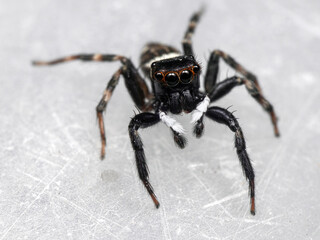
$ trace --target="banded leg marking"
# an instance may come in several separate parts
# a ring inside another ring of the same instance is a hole
[[[193,55],[192,41],[192,37],[194,33],[196,27],[204,11],[204,8],[201,8],[200,11],[197,12],[193,14],[191,18],[186,32],[182,41],[183,48],[185,56],[186,55]]]
[[[108,83],[106,88],[100,101],[96,108],[97,115],[99,126],[101,141],[101,156],[100,154],[101,159],[104,159],[105,155],[106,141],[105,129],[104,124],[103,114],[115,88],[117,85],[119,81],[120,76],[122,72],[122,68],[121,68],[115,72],[112,77]]]
[[[71,61],[75,60],[88,61],[116,61],[121,60],[119,61],[124,61],[126,58],[120,55],[108,54],[75,54],[77,55],[73,55],[60,58],[48,61],[33,61],[32,64],[38,66],[53,65],[57,64]]]
[[[212,101],[219,98],[217,95],[221,94],[221,91],[229,92],[234,86],[244,84],[250,94],[263,108],[263,109],[269,113],[273,127],[275,136],[280,136],[279,130],[277,124],[277,118],[272,105],[263,95],[261,88],[255,75],[248,71],[233,58],[224,52],[219,50],[212,51],[209,62],[213,65],[207,67],[208,69],[205,81],[206,91],[210,91],[207,93],[214,98],[210,97]],[[244,78],[238,78],[238,85],[237,83],[229,79],[233,78],[226,79],[226,80],[215,85],[217,75],[219,67],[219,56],[231,67],[244,76]],[[220,88],[220,92],[216,90]]]

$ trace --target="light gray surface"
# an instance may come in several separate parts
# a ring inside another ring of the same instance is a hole
[[[134,106],[122,81],[116,90],[106,113],[106,127],[108,142],[106,161],[99,161],[100,142],[95,113],[95,107],[107,82],[119,63],[70,63],[48,68],[35,68],[30,65],[31,59],[49,59],[77,52],[119,53],[131,57],[137,65],[139,53],[146,41],[155,40],[179,46],[190,16],[200,5],[194,1],[154,1],[152,5],[145,1],[34,1],[2,0],[0,10],[0,85],[0,154],[1,158],[0,179],[0,239],[320,239],[320,162],[319,158],[320,126],[320,78],[319,63],[320,1],[271,1],[256,3],[249,1],[211,1],[207,3],[207,10],[196,32],[194,46],[198,58],[204,67],[210,51],[219,47],[229,53],[245,66],[258,75],[266,97],[273,103],[280,119],[279,126],[282,135],[280,139],[274,138],[269,118],[241,86],[216,105],[234,109],[246,136],[249,153],[256,169],[257,216],[250,216],[247,187],[233,147],[233,136],[228,128],[206,120],[205,136],[200,140],[195,140],[191,134],[190,116],[179,117],[188,130],[189,143],[184,152],[176,148],[168,130],[163,124],[141,132],[150,169],[151,181],[162,205],[157,211],[138,178],[127,132],[127,125],[133,113]],[[219,79],[235,74],[232,69],[224,67]]]

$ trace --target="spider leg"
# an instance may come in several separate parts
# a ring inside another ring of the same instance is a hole
[[[125,85],[135,104],[140,110],[144,111],[149,110],[152,106],[148,103],[151,103],[150,99],[152,95],[150,94],[147,86],[145,82],[133,64],[130,59],[122,59],[123,65],[112,77],[108,84],[106,89],[103,94],[103,96],[96,109],[98,118],[101,138],[101,145],[102,143],[101,152],[101,159],[103,159],[105,155],[105,151],[106,141],[104,126],[103,122],[103,113],[115,87],[117,85],[120,75],[120,74],[124,77]]]
[[[105,155],[106,140],[105,131],[104,125],[103,114],[115,88],[117,85],[119,81],[120,76],[122,72],[122,68],[121,68],[115,72],[112,77],[109,81],[101,99],[99,103],[96,108],[96,110],[99,126],[101,141],[101,159],[103,159]]]
[[[194,13],[190,19],[190,21],[186,32],[182,41],[183,48],[185,56],[186,55],[193,55],[192,42],[192,37],[194,33],[196,27],[204,11],[204,8],[201,8],[198,12]]]
[[[246,151],[246,145],[244,137],[241,129],[235,117],[228,110],[218,107],[211,107],[206,111],[206,116],[215,121],[219,123],[227,125],[231,131],[235,133],[235,145],[237,152],[238,157],[240,161],[245,176],[249,183],[249,188],[251,203],[251,214],[255,216],[255,190],[254,177],[255,179],[254,171],[252,166],[248,155]]]
[[[123,72],[129,79],[130,75],[135,75],[131,77],[136,79],[135,85],[136,84],[138,84],[141,89],[142,89],[144,96],[150,99],[152,96],[144,80],[140,75],[137,70],[134,66],[130,59],[120,55],[110,54],[76,54],[74,55],[67,56],[65,57],[59,58],[49,61],[33,61],[32,64],[36,66],[42,66],[53,65],[70,61],[77,60],[88,61],[109,62],[116,61],[120,61],[127,70],[127,71]],[[140,109],[141,106],[141,100],[138,105],[136,102],[137,99],[134,99],[135,103],[137,104]],[[135,98],[136,95],[131,94],[131,91],[129,91],[132,98]],[[129,88],[127,84],[126,83],[127,88]]]
[[[216,50],[211,53],[205,78],[205,89],[210,98],[212,102],[224,96],[231,91],[233,87],[241,85],[245,85],[249,93],[263,108],[263,109],[269,113],[274,130],[275,136],[280,136],[277,124],[277,117],[274,111],[273,107],[268,100],[264,97],[256,76],[247,70],[233,59],[232,57],[225,53],[219,50]],[[216,85],[217,76],[219,69],[219,61],[220,57],[230,66],[238,72],[244,76],[244,78],[232,77],[225,80],[217,84]]]
[[[88,61],[117,61],[126,58],[120,55],[108,54],[74,54],[76,55],[72,55],[64,57],[63,57],[48,61],[33,61],[32,64],[38,66],[53,65],[57,64],[71,61],[75,60]]]
[[[52,65],[65,62],[74,60],[91,61],[118,61],[118,60],[122,63],[122,67],[115,73],[110,80],[96,109],[101,139],[101,159],[103,159],[105,155],[106,140],[105,133],[104,123],[103,118],[103,114],[115,88],[118,83],[120,75],[124,76],[125,84],[129,93],[135,104],[139,109],[144,111],[149,110],[152,106],[150,105],[151,101],[148,101],[154,96],[150,93],[147,85],[143,78],[140,75],[138,71],[133,64],[130,59],[120,55],[108,54],[79,54],[66,57],[60,58],[50,61],[34,61],[33,64],[37,66]]]
[[[160,205],[154,193],[154,191],[149,181],[149,173],[143,148],[143,144],[141,139],[138,133],[138,128],[146,128],[151,126],[159,122],[160,118],[158,114],[148,112],[144,112],[139,114],[132,118],[128,127],[130,137],[132,146],[134,150],[135,154],[136,163],[140,180],[142,181],[144,185],[152,199],[157,209]]]

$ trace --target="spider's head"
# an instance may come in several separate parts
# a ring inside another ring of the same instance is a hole
[[[199,64],[195,61],[194,57],[190,55],[191,56],[180,56],[172,58],[162,60],[151,63],[151,76],[153,80],[159,82],[163,85],[167,87],[173,88],[179,85],[188,85],[194,80],[198,78],[201,69]]]

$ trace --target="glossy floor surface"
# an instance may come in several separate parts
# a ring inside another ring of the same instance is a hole
[[[111,75],[118,69],[120,63],[94,63],[72,62],[53,67],[36,68],[30,65],[32,59],[49,59],[75,53],[115,53],[129,56],[137,66],[140,52],[147,41],[159,41],[179,47],[191,14],[201,6],[195,1],[153,1],[110,1],[35,1],[1,0],[0,21],[0,239],[242,239],[320,239],[320,72],[319,68],[320,8],[319,1],[262,1],[258,2],[213,0],[206,3],[206,11],[193,39],[196,56],[205,70],[210,51],[216,49],[224,50],[257,75],[266,97],[272,102],[279,117],[280,139],[274,137],[269,117],[249,95],[244,87],[238,87],[222,100],[213,104],[234,110],[243,129],[256,173],[256,216],[250,215],[247,184],[241,170],[233,144],[233,133],[226,127],[205,119],[205,134],[200,140],[193,138],[189,114],[176,117],[187,128],[188,146],[182,151],[175,146],[169,131],[163,123],[141,131],[150,172],[150,180],[161,203],[160,209],[156,209],[138,178],[132,149],[128,138],[127,127],[135,109],[122,80],[114,93],[105,116],[108,143],[105,161],[99,159],[100,143],[95,108]],[[234,75],[234,70],[222,64],[219,80]]]

